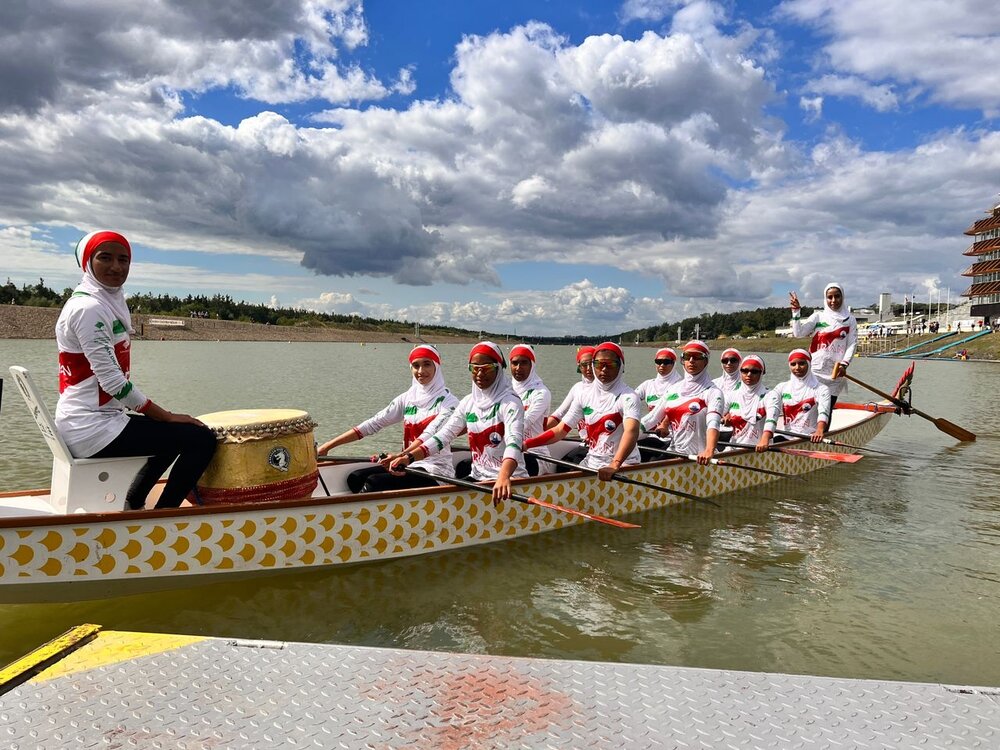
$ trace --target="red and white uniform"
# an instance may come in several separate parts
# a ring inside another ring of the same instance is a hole
[[[580,465],[592,469],[599,469],[610,464],[614,458],[623,436],[625,419],[640,420],[645,410],[634,390],[624,383],[621,373],[611,384],[604,384],[595,378],[591,386],[581,390],[562,419],[565,425],[576,424],[582,420],[584,425],[584,439],[588,447],[588,453]],[[623,463],[627,465],[638,463],[640,459],[639,449],[634,447]]]
[[[722,391],[725,400],[729,401],[729,393],[740,387],[741,381],[738,367],[733,373],[728,373],[724,371],[719,377],[713,379],[713,383]],[[723,359],[734,356],[738,358],[742,361],[742,355],[736,348],[726,348],[719,357]]]
[[[692,378],[687,372],[681,381],[673,385],[657,403],[656,407],[642,419],[643,431],[652,432],[664,418],[668,418],[671,434],[671,449],[688,455],[701,453],[707,445],[707,433],[709,429],[719,430],[724,406],[722,393],[708,376],[707,370],[703,370],[698,376]]]
[[[513,392],[521,399],[524,410],[524,438],[534,437],[544,431],[544,422],[549,413],[551,405],[551,393],[537,372],[534,350],[529,345],[521,344],[511,348],[509,359],[519,355],[528,357],[531,361],[531,371],[528,377],[523,381],[511,380]],[[535,448],[535,452],[549,455],[548,446],[540,446]]]
[[[593,386],[593,379],[588,380],[585,375],[581,372],[581,380],[572,386],[564,400],[560,405],[551,415],[560,421],[567,412],[572,404],[574,399],[580,397],[582,391]],[[579,347],[576,357],[579,369],[579,361],[587,354],[593,356],[596,347],[588,346]],[[585,431],[585,425],[580,421],[576,426],[582,438]]]
[[[819,420],[824,420],[829,427],[831,416],[831,398],[829,389],[814,375],[810,369],[804,377],[791,376],[789,380],[778,384],[767,395],[765,399],[766,416],[764,429],[773,431],[781,418],[785,430],[800,433],[814,433]],[[808,357],[804,350],[798,349],[789,354],[789,361],[799,353]]]
[[[733,431],[730,440],[737,443],[757,443],[763,431],[766,414],[764,403],[768,390],[761,380],[752,389],[740,380],[736,387],[724,394],[724,398],[729,425]],[[749,364],[758,368],[763,372],[765,367],[762,359],[756,355],[750,355],[741,361],[741,367]]]
[[[828,387],[831,396],[839,396],[846,386],[846,378],[832,378],[833,367],[838,363],[849,365],[854,354],[857,343],[857,321],[848,308],[842,284],[830,283],[824,289],[824,308],[815,311],[805,320],[800,319],[801,311],[792,310],[792,328],[793,336],[798,337],[812,336],[809,348],[812,358],[811,371],[819,381]],[[840,310],[835,312],[826,302],[826,293],[832,288],[839,289],[843,295]]]
[[[445,386],[439,358],[436,351],[429,347],[418,347],[411,352],[410,361],[417,357],[431,358],[437,364],[433,380],[426,386],[421,386],[414,377],[411,389],[395,397],[385,408],[353,429],[359,438],[367,437],[393,424],[403,423],[403,449],[417,440],[424,441],[442,427],[458,406],[459,401]],[[453,477],[455,468],[449,443],[437,454],[411,464],[415,468],[420,468],[438,475]]]
[[[464,431],[467,431],[472,455],[471,479],[477,480],[496,480],[505,459],[513,459],[518,465],[511,477],[527,477],[523,454],[524,430],[524,411],[522,403],[512,390],[509,376],[504,369],[500,369],[493,384],[484,391],[473,384],[472,392],[461,400],[454,412],[439,429],[423,441],[423,446],[429,457],[438,454]],[[503,361],[499,348],[489,342],[482,342],[473,349],[473,354],[481,347],[488,346],[495,350],[498,363]]]
[[[78,243],[78,259],[84,270],[83,279],[63,308],[55,328],[59,357],[59,396],[55,417],[56,428],[75,457],[90,457],[112,442],[128,424],[127,410],[141,412],[150,403],[149,399],[130,382],[131,320],[122,289],[112,289],[99,283],[89,270],[89,254],[80,255],[85,247],[87,254],[103,242],[114,241],[128,247],[127,241],[115,232],[99,232],[88,235]]]

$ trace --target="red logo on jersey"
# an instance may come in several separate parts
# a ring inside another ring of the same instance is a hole
[[[599,417],[592,423],[587,423],[586,428],[587,435],[586,442],[589,447],[595,447],[601,436],[614,433],[622,423],[623,419],[621,413],[614,413]]]

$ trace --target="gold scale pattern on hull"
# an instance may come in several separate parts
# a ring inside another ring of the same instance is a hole
[[[363,502],[318,503],[295,506],[244,507],[223,513],[189,513],[174,516],[132,515],[129,519],[56,523],[0,529],[0,586],[20,589],[37,585],[102,580],[128,580],[315,567],[387,559],[485,543],[543,532],[582,522],[580,517],[510,501],[495,509],[485,494],[459,490],[431,495],[374,498]],[[515,489],[551,502],[612,518],[684,501],[662,492],[614,482],[602,483],[590,476],[534,482]],[[723,467],[700,467],[691,463],[670,463],[628,472],[630,477],[705,497],[738,490],[773,480],[764,474]],[[776,452],[730,457],[735,461],[796,475],[824,467],[827,462]],[[862,445],[875,437],[890,417],[878,414],[836,435],[843,441]]]

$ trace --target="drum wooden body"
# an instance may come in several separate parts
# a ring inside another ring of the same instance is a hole
[[[219,443],[216,453],[197,484],[197,492],[203,504],[228,504],[309,498],[317,485],[318,475],[313,430],[316,425],[305,411],[286,409],[258,409],[217,412],[199,416],[201,420],[216,433]]]

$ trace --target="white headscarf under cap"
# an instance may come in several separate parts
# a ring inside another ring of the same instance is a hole
[[[512,377],[511,382],[514,393],[520,397],[530,390],[537,390],[545,387],[543,380],[537,373],[537,363],[534,354],[533,348],[527,344],[519,344],[511,349],[511,358],[515,357],[518,349],[524,349],[528,351],[531,364],[531,368],[528,376],[524,381],[519,381]]]
[[[440,362],[440,354],[436,348],[428,344],[421,344],[413,348],[409,356],[411,362],[417,358],[426,358],[434,362],[435,371],[431,380],[426,386],[419,383],[417,379],[413,377],[411,386],[405,395],[405,402],[416,406],[421,409],[429,409],[440,397],[450,393],[446,386]]]
[[[131,258],[131,247],[124,236],[116,232],[103,230],[90,233],[77,242],[75,249],[77,261],[81,266],[84,274],[79,285],[73,291],[84,293],[96,299],[112,312],[113,318],[118,319],[129,333],[134,333],[124,291],[122,286],[116,287],[106,286],[98,281],[91,269],[93,253],[102,245],[108,242],[115,242],[126,248]]]
[[[505,360],[501,350],[494,342],[484,341],[475,345],[470,353],[470,359],[475,354],[484,354],[490,357],[499,365],[496,378],[491,386],[484,390],[472,382],[472,405],[478,410],[485,410],[497,403],[507,394],[514,394],[511,386],[510,377],[505,368]]]

